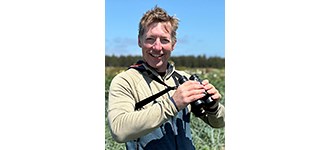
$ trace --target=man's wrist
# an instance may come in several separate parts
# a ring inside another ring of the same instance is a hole
[[[178,112],[179,110],[173,98],[171,96],[170,99],[175,106],[177,110]]]

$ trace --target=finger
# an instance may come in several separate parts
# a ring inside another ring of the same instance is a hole
[[[202,85],[204,85],[204,86],[208,84],[209,84],[209,80],[206,79],[202,81]]]
[[[191,96],[191,102],[190,103],[199,99],[203,98],[205,95],[206,94],[199,94]]]
[[[211,96],[212,99],[216,100],[220,100],[222,97],[220,93],[218,92]]]
[[[205,97],[206,94],[204,89],[196,89],[192,90],[188,90],[184,91],[184,96],[186,97],[190,97],[194,98],[195,95],[204,95]]]
[[[208,91],[216,88],[211,84],[206,84],[204,87],[205,90]]]
[[[199,82],[195,81],[187,81],[189,82],[184,82],[186,83],[182,84],[182,88],[186,89],[187,90],[203,89],[204,89],[203,84],[202,86]]]

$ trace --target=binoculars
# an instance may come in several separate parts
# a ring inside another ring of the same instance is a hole
[[[205,115],[205,109],[207,109],[214,105],[217,102],[212,99],[210,94],[208,94],[205,90],[205,94],[207,94],[202,98],[190,103],[191,105],[191,110],[194,114],[195,116],[199,117]],[[195,74],[193,74],[189,79],[189,80],[193,80],[198,81],[201,85],[202,83],[202,82],[199,77]],[[187,81],[188,81],[188,78],[184,76],[183,76],[178,80],[180,84],[182,84]]]

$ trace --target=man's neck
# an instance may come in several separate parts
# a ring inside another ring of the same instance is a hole
[[[160,75],[163,77],[166,73],[167,68],[169,67],[169,63],[168,62],[165,69],[158,70],[160,69],[153,68],[152,66],[151,66],[145,61],[144,61],[147,66],[155,71]]]
[[[162,77],[164,77],[166,73],[167,72],[158,72],[158,74]]]

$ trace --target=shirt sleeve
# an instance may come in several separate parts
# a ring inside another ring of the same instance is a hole
[[[216,111],[212,112],[210,112],[206,111],[206,115],[201,117],[200,117],[204,122],[208,124],[212,127],[215,128],[221,128],[225,126],[225,107],[221,104],[219,102],[219,104]]]
[[[135,88],[132,84],[134,80],[127,76],[117,75],[112,81],[110,86],[108,106],[108,118],[109,120],[111,133],[114,139],[118,142],[125,142],[136,139],[151,132],[157,128],[171,117],[176,115],[178,113],[176,107],[170,99],[170,98],[160,101],[149,106],[147,108],[136,111],[134,111],[134,107],[136,102],[136,94],[133,92],[137,90]]]

